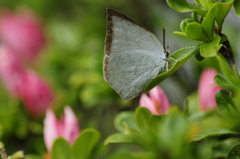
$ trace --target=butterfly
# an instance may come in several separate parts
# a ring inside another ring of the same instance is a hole
[[[103,66],[104,79],[120,96],[120,97],[126,102],[137,96],[143,92],[145,85],[163,70],[167,66],[168,58],[169,53],[165,49],[165,43],[163,46],[154,34],[144,27],[125,15],[111,8],[107,8],[106,12],[107,12],[106,36],[105,41],[105,54]]]

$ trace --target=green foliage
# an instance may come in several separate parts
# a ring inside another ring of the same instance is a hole
[[[234,3],[233,3],[235,11],[238,16],[240,16],[240,0],[234,0]]]
[[[94,154],[93,151],[94,148],[98,142],[100,138],[100,134],[97,130],[93,129],[86,129],[82,131],[79,136],[74,142],[72,146],[70,146],[68,142],[65,139],[61,138],[56,139],[52,148],[52,158],[55,159],[67,159],[65,158],[72,159],[85,159],[92,158],[90,157]]]
[[[170,68],[169,70],[162,73],[153,78],[152,80],[148,82],[144,89],[145,92],[147,92],[157,85],[172,74],[178,69],[193,55],[198,51],[199,47],[200,46],[189,46],[191,47],[186,47],[178,50],[172,54],[171,55],[168,62],[170,66]]]

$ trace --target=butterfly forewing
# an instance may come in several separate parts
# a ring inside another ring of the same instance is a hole
[[[142,92],[146,84],[160,71],[165,67],[166,63],[166,56],[164,53],[163,46],[156,37],[156,36],[143,27],[132,20],[126,16],[112,9],[107,9],[107,34],[105,44],[104,72],[104,78],[119,95],[126,101],[130,100]]]

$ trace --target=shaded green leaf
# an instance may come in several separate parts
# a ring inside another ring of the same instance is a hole
[[[52,159],[62,159],[71,158],[70,149],[70,147],[68,143],[65,139],[61,138],[59,138],[55,140],[52,148]]]
[[[238,89],[228,81],[221,75],[216,75],[214,78],[215,81],[218,86],[225,88],[232,91],[236,91]]]
[[[233,131],[231,130],[232,126],[232,123],[230,123],[224,119],[221,115],[216,113],[217,112],[212,112],[210,116],[208,115],[204,117],[201,117],[199,121],[193,121],[197,124],[194,124],[194,127],[198,127],[199,129],[199,131],[195,134],[192,137],[192,141],[197,141],[210,136],[217,136],[229,134],[236,134],[239,132]]]
[[[234,108],[236,112],[236,108],[233,102],[229,96],[229,92],[228,92],[224,90],[221,90],[217,92],[216,97],[216,101],[221,114],[223,114],[223,116],[227,117],[231,117],[232,113],[231,110]]]
[[[227,157],[227,159],[240,159],[240,145],[237,145],[233,147],[229,153]]]
[[[122,112],[117,115],[114,121],[114,125],[116,129],[120,132],[124,133],[125,134],[129,132],[126,130],[126,126],[124,125],[126,125],[131,128],[134,129],[136,129],[137,131],[138,128],[135,121],[134,113],[129,111],[130,112]]]
[[[219,44],[221,39],[219,36],[216,36],[213,40],[213,41],[206,43],[201,44],[200,48],[200,52],[201,56],[206,58],[207,57],[212,57],[217,56],[217,54],[222,45],[223,44]]]
[[[234,3],[233,3],[235,11],[238,16],[240,16],[240,0],[234,0]]]
[[[224,57],[220,54],[219,53],[217,57],[216,55],[218,62],[218,63],[224,76],[226,79],[227,80],[239,90],[240,88],[240,82],[238,74],[236,67],[237,66],[233,66],[233,71],[230,67]]]
[[[177,60],[177,62],[173,60],[170,59],[169,64],[170,68],[169,71],[165,72],[162,73],[153,78],[152,80],[148,82],[144,89],[145,92],[147,92],[163,81],[165,79],[172,74],[178,69],[193,55],[198,51],[199,47],[200,46],[189,46],[191,47],[186,47],[178,50],[174,52],[174,53],[170,55],[170,58]]]
[[[168,5],[173,9],[176,11],[181,12],[189,12],[196,8],[194,5],[190,4],[185,0],[167,0]]]
[[[100,134],[97,130],[93,129],[86,129],[82,131],[79,136],[75,141],[72,147],[72,153],[73,159],[87,159],[91,156],[92,152],[93,149],[99,140],[100,138]]]
[[[120,133],[116,133],[114,134],[113,134],[107,137],[108,138],[104,141],[104,145],[107,145],[113,143],[133,143],[133,141],[131,137],[127,135]]]
[[[135,113],[135,118],[137,125],[140,129],[145,130],[149,128],[148,123],[149,118],[151,115],[150,111],[146,108],[144,107],[138,107]]]
[[[200,51],[195,54],[195,58],[199,61],[201,61],[205,58],[201,56]]]

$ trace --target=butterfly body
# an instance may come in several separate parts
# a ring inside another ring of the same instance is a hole
[[[109,84],[124,100],[124,101],[128,101],[143,92],[145,85],[160,72],[161,72],[164,67],[165,69],[167,58],[162,45],[155,35],[150,32],[145,28],[123,14],[117,11],[107,8],[107,34],[105,42],[104,72],[104,78]]]

